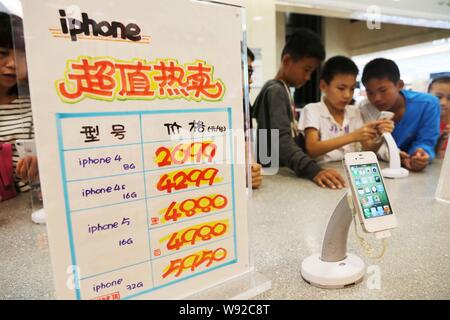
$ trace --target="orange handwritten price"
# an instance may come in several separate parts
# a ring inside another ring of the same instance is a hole
[[[186,189],[193,186],[199,187],[199,186],[207,184],[211,186],[215,183],[222,181],[224,179],[217,176],[219,170],[215,168],[206,168],[202,170],[198,169],[194,169],[190,168],[192,169],[187,169],[176,171],[161,175],[156,187],[160,191],[165,191],[170,194],[174,190],[176,191]]]
[[[93,300],[120,300],[120,294],[119,292],[115,292],[110,294],[100,296],[92,299]]]
[[[216,153],[217,146],[211,141],[206,142],[201,142],[183,143],[179,144],[172,148],[165,147],[163,146],[158,148],[155,153],[156,157],[155,161],[158,167],[162,167],[172,165],[178,165],[183,164],[188,162],[190,163],[194,162],[198,163],[204,160],[211,163]]]
[[[164,214],[164,218],[162,219],[162,223],[171,221],[175,222],[186,217],[191,217],[200,213],[205,213],[220,210],[226,207],[228,203],[228,200],[226,196],[219,194],[214,194],[192,199],[187,199],[180,202],[172,201],[168,208],[166,208],[160,211],[160,214]]]
[[[166,278],[168,276],[172,274],[176,277],[179,277],[184,271],[189,269],[193,272],[199,267],[204,264],[206,268],[210,266],[215,262],[223,261],[227,255],[227,250],[224,248],[219,248],[213,251],[211,250],[204,250],[185,257],[183,258],[170,261],[170,264],[163,271],[162,278]]]
[[[201,224],[188,228],[177,231],[167,236],[160,239],[160,243],[162,243],[169,239],[166,246],[168,250],[178,250],[186,245],[194,245],[198,242],[203,241],[208,241],[214,238],[220,237],[226,233],[228,228],[228,220],[218,221],[210,222],[205,224]]]

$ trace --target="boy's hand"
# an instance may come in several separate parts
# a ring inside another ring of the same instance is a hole
[[[347,185],[342,177],[336,170],[332,169],[322,169],[313,179],[313,181],[318,185],[323,188],[327,187],[333,189],[341,189]]]
[[[20,159],[16,167],[16,174],[21,180],[26,181],[33,181],[38,179],[38,166],[37,157],[35,156],[27,156],[26,158]]]
[[[394,129],[395,125],[393,121],[392,120],[388,120],[384,119],[386,120],[379,120],[377,121],[378,123],[376,127],[378,131],[379,135],[380,134],[386,133],[384,132],[391,133]]]
[[[404,151],[400,151],[400,155],[401,163],[405,168],[410,169],[411,167],[411,158],[409,154],[408,153]]]
[[[403,151],[400,151],[400,156],[401,160],[408,159],[410,158],[410,156],[407,152]]]
[[[422,170],[428,165],[430,157],[422,148],[418,148],[411,157],[411,170],[414,171],[420,171]]]
[[[401,161],[403,166],[408,169],[408,170],[417,172],[422,170],[428,165],[430,156],[421,148],[418,148],[414,153],[414,154],[410,156],[410,155],[403,151],[400,152]]]
[[[364,142],[370,140],[374,140],[377,135],[378,132],[376,128],[376,122],[369,122],[362,127],[352,133],[354,142]]]
[[[260,187],[262,183],[262,167],[261,165],[257,163],[253,163],[251,166],[252,176],[252,188],[255,189]]]

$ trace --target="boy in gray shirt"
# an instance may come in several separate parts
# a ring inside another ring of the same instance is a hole
[[[258,130],[267,129],[268,138],[266,142],[258,140],[258,156],[260,144],[266,143],[270,154],[271,138],[270,129],[279,129],[279,162],[281,166],[289,166],[299,177],[306,177],[312,180],[318,185],[324,188],[340,189],[345,187],[345,182],[341,175],[334,169],[323,169],[312,159],[307,155],[297,142],[300,138],[295,117],[295,105],[289,90],[289,86],[299,88],[309,81],[312,73],[325,58],[325,50],[318,36],[309,30],[305,29],[300,29],[288,39],[283,50],[281,65],[275,78],[265,84],[254,103],[253,116],[257,120]]]

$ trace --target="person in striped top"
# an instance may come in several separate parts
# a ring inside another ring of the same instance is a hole
[[[25,181],[37,179],[38,173],[37,158],[33,156],[22,159],[19,158],[15,145],[15,141],[19,139],[34,139],[34,133],[30,99],[19,99],[18,84],[19,81],[25,81],[27,77],[25,63],[24,44],[18,44],[22,41],[16,41],[14,52],[13,45],[13,40],[11,26],[11,22],[21,25],[21,18],[0,12],[0,115],[0,142],[7,143],[11,143],[13,147],[13,163],[16,174],[16,185],[19,191],[28,191],[29,187]]]
[[[450,132],[450,76],[445,76],[433,79],[428,88],[428,93],[429,93],[435,96],[439,99],[441,109],[440,118],[440,134],[436,148],[436,152],[440,158],[444,158],[445,152],[448,144]]]

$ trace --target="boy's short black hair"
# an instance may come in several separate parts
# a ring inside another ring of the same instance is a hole
[[[253,52],[247,47],[247,55],[250,60],[253,61],[255,60],[255,56]]]
[[[358,75],[359,70],[355,63],[351,59],[344,56],[334,56],[326,61],[323,67],[320,79],[324,80],[328,85],[337,74],[341,74],[348,75],[348,74],[356,76]]]
[[[432,80],[428,87],[428,93],[430,93],[432,86],[436,83],[450,84],[450,76],[441,76],[443,77],[439,77]]]
[[[399,69],[397,65],[394,61],[384,58],[376,58],[365,65],[362,76],[362,81],[364,85],[371,79],[388,79],[396,85],[400,79],[400,73]]]
[[[290,54],[290,55],[295,62],[305,57],[312,57],[316,58],[322,62],[325,58],[325,49],[323,45],[319,36],[315,33],[308,29],[304,28],[301,28],[291,35],[290,35],[283,49],[281,57],[282,59],[286,54]]]

